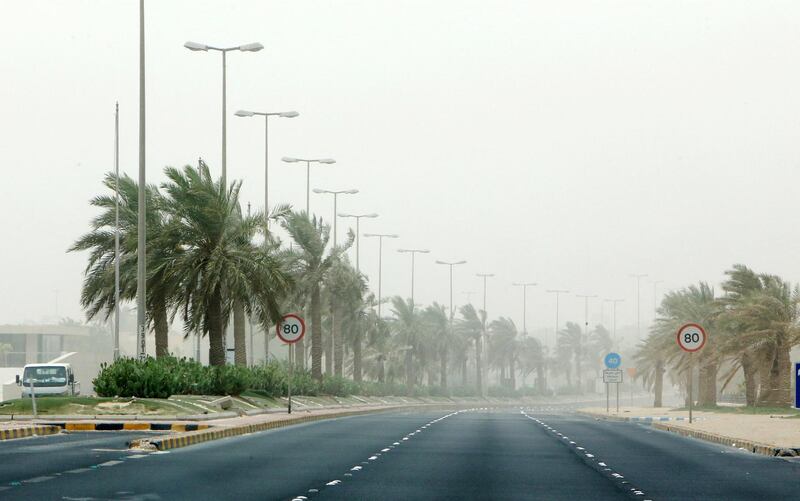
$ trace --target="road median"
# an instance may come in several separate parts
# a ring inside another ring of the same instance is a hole
[[[132,440],[129,445],[132,449],[167,450],[179,448],[215,440],[320,420],[337,418],[421,406],[384,406],[364,408],[355,410],[333,409],[301,411],[290,415],[263,414],[258,416],[248,416],[237,419],[229,419],[222,423],[216,424],[210,429],[156,437],[148,437]]]

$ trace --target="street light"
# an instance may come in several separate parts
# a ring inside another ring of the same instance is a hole
[[[516,282],[511,285],[521,287],[523,288],[523,336],[527,335],[527,318],[527,288],[532,286],[536,286],[539,284],[532,282],[524,282],[518,283]]]
[[[588,318],[588,300],[592,298],[597,298],[597,295],[585,295],[577,294],[576,296],[584,299],[585,315],[585,323],[584,336],[588,341],[588,336],[589,334],[588,329],[589,325]],[[581,380],[581,374],[578,372],[577,376],[579,391],[582,395]],[[579,351],[582,352],[582,348],[584,340],[579,338]]]
[[[483,274],[479,273],[475,275],[483,279],[483,318],[482,327],[483,331],[482,336],[482,340],[483,345],[488,347],[488,336],[486,326],[486,322],[488,318],[487,305],[486,307],[487,278],[495,276],[492,274]],[[487,364],[483,363],[478,369],[482,376],[481,382],[486,381],[488,387],[488,373]],[[482,384],[477,386],[479,386],[479,390],[484,397],[484,393]]]
[[[310,219],[310,207],[309,203],[310,199],[310,163],[333,164],[337,162],[333,159],[329,158],[315,159],[303,159],[291,157],[283,157],[282,161],[289,163],[305,162],[307,167],[307,183],[306,212],[306,216]]]
[[[636,295],[637,299],[636,303],[637,309],[637,338],[641,341],[640,318],[640,284],[641,278],[647,277],[647,274],[630,274],[629,277],[636,279],[637,288]]]
[[[226,133],[227,104],[226,101],[226,56],[227,52],[238,50],[244,52],[257,52],[264,48],[262,44],[258,43],[251,43],[237,46],[221,48],[195,42],[187,41],[183,46],[192,51],[201,51],[206,52],[210,50],[217,51],[222,53],[222,182],[223,186],[227,186],[226,156],[227,158]]]
[[[139,35],[140,41],[139,56],[139,155],[138,162],[139,166],[138,181],[137,238],[137,356],[140,360],[146,359],[146,229],[146,201],[145,197],[146,175],[146,159],[145,152],[146,148],[145,77],[145,39],[144,0],[140,0],[140,16]]]
[[[554,346],[557,341],[559,322],[559,299],[561,294],[569,293],[569,290],[555,289],[546,290],[547,293],[554,293],[556,296],[556,323],[554,336]]]
[[[410,253],[412,258],[411,261],[411,303],[413,308],[414,302],[414,288],[415,266],[415,255],[418,253],[422,253],[426,254],[430,252],[429,250],[425,249],[398,249],[398,253]]]
[[[332,194],[334,198],[334,205],[333,228],[334,230],[333,241],[334,248],[337,244],[337,207],[338,195],[343,194],[357,194],[360,190],[353,189],[334,191],[315,188],[313,191],[318,194]]]
[[[369,238],[372,237],[377,237],[379,240],[379,264],[378,287],[378,319],[382,318],[381,317],[381,298],[382,276],[382,244],[383,238],[399,238],[399,236],[395,234],[381,234],[365,233],[364,236]]]
[[[360,218],[377,218],[378,214],[374,213],[364,214],[355,214],[339,213],[338,216],[345,218],[356,218],[356,259],[357,271],[360,272],[360,265],[359,261],[360,255]]]
[[[450,291],[449,295],[450,301],[449,320],[449,324],[450,330],[452,333],[453,309],[453,267],[459,265],[467,263],[463,260],[455,262],[447,262],[439,260],[434,261],[436,264],[445,265],[449,266],[449,277]],[[443,371],[441,375],[442,380],[441,385],[442,387],[446,387],[446,373]],[[442,356],[444,357],[447,352],[443,350]],[[477,369],[480,371],[480,368]]]
[[[604,299],[604,302],[609,303],[613,303],[612,324],[613,324],[612,329],[612,335],[614,340],[615,348],[619,350],[619,345],[616,333],[616,309],[617,303],[625,301],[623,299]]]
[[[654,315],[653,320],[655,324],[655,322],[657,318],[657,288],[658,284],[660,284],[664,282],[664,280],[656,280],[654,281],[653,282],[653,309]]]
[[[235,116],[242,117],[263,116],[265,125],[265,156],[264,154],[265,164],[264,196],[265,204],[265,243],[268,241],[266,232],[269,226],[269,209],[268,196],[269,180],[268,157],[268,129],[269,117],[274,116],[282,118],[294,118],[300,115],[297,111],[279,112],[258,112],[243,110],[239,110],[235,112]]]

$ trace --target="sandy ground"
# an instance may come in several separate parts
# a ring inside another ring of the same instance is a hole
[[[694,430],[698,430],[779,447],[800,447],[800,418],[787,418],[780,415],[750,415],[704,412],[693,412],[693,417],[697,419],[691,425],[686,421],[668,421],[671,426]],[[667,408],[621,407],[618,415],[613,407],[608,415],[624,417],[674,417],[681,416],[688,419],[688,411],[671,411]],[[581,411],[602,416],[607,416],[604,408],[583,408]]]

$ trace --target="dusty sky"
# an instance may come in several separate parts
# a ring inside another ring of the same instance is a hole
[[[555,299],[545,288],[570,289],[561,300],[561,320],[583,320],[583,303],[574,293],[624,298],[618,309],[619,326],[636,324],[636,287],[630,273],[646,273],[641,294],[643,326],[652,321],[653,279],[664,280],[660,292],[704,279],[718,284],[726,267],[738,261],[798,281],[795,197],[799,191],[800,85],[800,6],[797,2],[701,1],[282,1],[147,1],[147,181],[161,182],[163,166],[194,163],[199,155],[220,169],[221,56],[217,53],[193,53],[181,46],[188,40],[223,46],[261,41],[265,51],[228,54],[228,177],[244,180],[243,201],[263,206],[263,121],[232,116],[240,108],[271,111],[298,110],[300,118],[271,121],[271,200],[305,207],[305,169],[280,162],[281,156],[334,157],[338,164],[312,168],[312,188],[359,188],[360,194],[340,198],[340,212],[379,212],[380,219],[366,221],[361,231],[398,233],[402,238],[384,246],[383,295],[409,294],[410,260],[395,249],[421,246],[433,252],[417,259],[417,302],[448,301],[447,268],[433,264],[434,259],[469,261],[455,273],[454,301],[464,303],[463,291],[482,291],[477,272],[492,272],[487,305],[491,315],[511,315],[521,325],[521,291],[510,282],[528,280],[541,284],[529,293],[529,330],[554,326]],[[113,167],[113,102],[121,103],[121,170],[137,175],[138,2],[134,0],[33,1],[6,3],[0,25],[0,91],[0,151],[4,164],[0,195],[2,286],[0,290],[0,323],[39,321],[54,315],[83,318],[78,302],[85,255],[64,252],[94,214],[87,201],[100,190],[101,175]],[[361,268],[377,283],[377,241],[361,238]],[[333,199],[312,194],[311,211],[330,219]],[[591,321],[600,321],[600,302],[590,304]]]

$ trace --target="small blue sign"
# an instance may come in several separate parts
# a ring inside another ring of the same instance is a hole
[[[606,355],[604,359],[605,366],[609,369],[617,369],[621,364],[621,356],[617,353],[611,352]]]
[[[795,363],[795,407],[800,409],[800,363]]]

